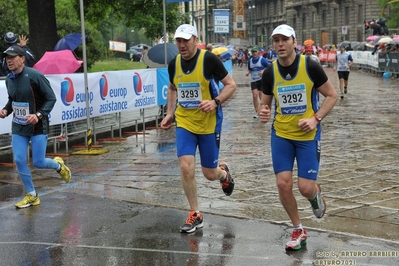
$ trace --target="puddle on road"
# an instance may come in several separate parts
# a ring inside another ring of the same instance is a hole
[[[9,200],[9,199],[23,196],[24,194],[24,189],[22,185],[12,184],[8,184],[0,182],[0,202],[10,201]]]

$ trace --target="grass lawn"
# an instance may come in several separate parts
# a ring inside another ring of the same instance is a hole
[[[140,62],[133,62],[129,60],[115,58],[117,59],[109,59],[95,62],[95,64],[87,71],[90,73],[108,71],[128,70],[131,69],[146,69],[147,66],[144,63]]]

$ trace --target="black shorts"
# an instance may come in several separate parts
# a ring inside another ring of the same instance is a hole
[[[251,90],[255,90],[256,89],[261,90],[261,80],[258,81],[252,82],[251,83]]]
[[[351,72],[347,71],[338,71],[338,75],[339,79],[341,79],[348,80],[349,76],[349,73]]]

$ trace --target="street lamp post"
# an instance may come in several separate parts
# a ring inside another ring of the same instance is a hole
[[[255,4],[253,3],[251,4],[250,2],[248,9],[249,9],[249,13],[251,17],[250,20],[250,25],[251,23],[250,28],[250,41],[251,45],[253,44],[254,40],[253,41],[254,33],[254,25],[253,14],[255,11]]]

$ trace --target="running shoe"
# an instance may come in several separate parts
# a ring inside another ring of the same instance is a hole
[[[344,99],[344,95],[345,94],[341,93],[341,99]]]
[[[319,185],[317,184],[316,183],[317,190],[315,198],[312,200],[308,199],[311,204],[313,211],[313,212],[316,217],[317,218],[321,218],[324,216],[326,209],[326,204],[325,200],[323,196],[321,196],[321,189]]]
[[[304,244],[305,245],[306,245],[307,233],[305,229],[294,229],[291,235],[291,239],[286,244],[286,249],[289,250],[300,250]]]
[[[258,114],[257,113],[253,115],[254,120],[255,119],[259,118]]]
[[[71,172],[69,168],[64,164],[64,160],[60,157],[56,157],[55,156],[54,161],[58,162],[61,166],[60,170],[58,172],[63,180],[67,183],[69,183],[71,179]]]
[[[347,87],[344,87],[344,93],[347,94]]]
[[[196,231],[198,229],[203,227],[203,216],[201,212],[198,214],[197,215],[196,211],[191,211],[188,215],[188,217],[185,224],[181,226],[180,227],[180,232],[185,233],[192,233]]]
[[[234,180],[230,173],[228,166],[224,163],[223,163],[218,166],[223,170],[227,172],[226,177],[224,180],[220,180],[221,185],[225,195],[230,196],[232,193],[234,189]]]
[[[28,193],[23,199],[23,200],[15,204],[15,207],[20,209],[25,208],[32,206],[35,206],[40,205],[40,199],[38,193],[35,197]]]

